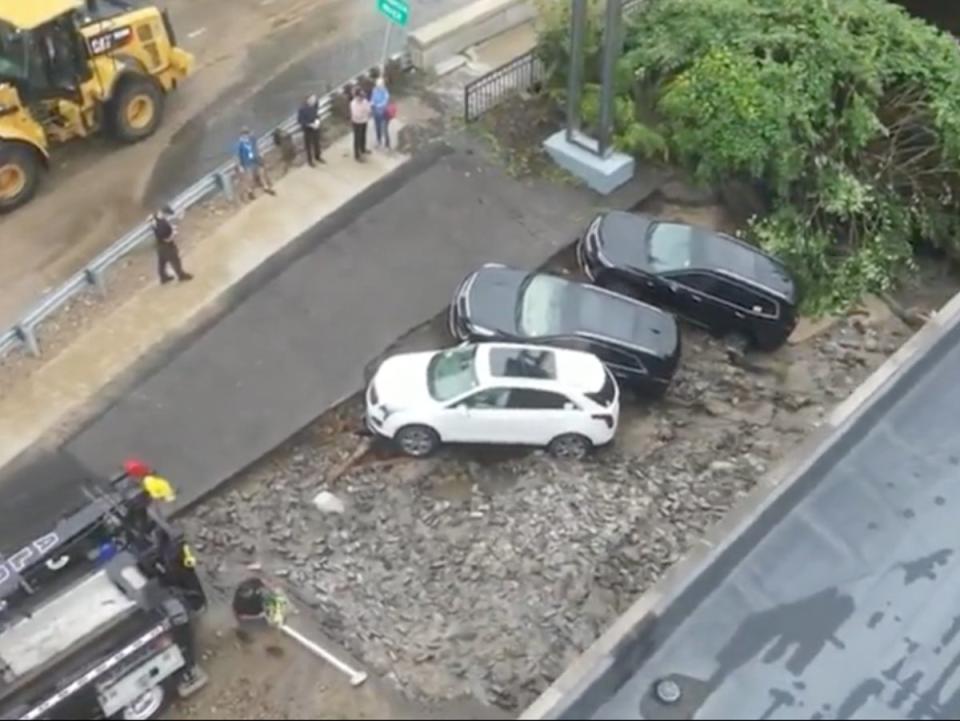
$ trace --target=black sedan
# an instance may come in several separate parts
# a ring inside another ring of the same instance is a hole
[[[784,343],[795,327],[797,319],[797,295],[795,283],[781,263],[753,246],[727,235],[683,223],[659,220],[649,216],[615,211],[602,214],[594,219],[577,245],[577,256],[582,269],[596,284],[671,310],[721,336],[737,335],[759,348],[772,349]]]
[[[460,340],[500,340],[523,341],[591,352],[605,362],[622,386],[643,394],[658,395],[665,390],[676,370],[680,353],[680,337],[675,317],[656,308],[595,286],[570,281],[555,275],[518,270],[489,263],[470,275],[459,285],[451,305],[449,322],[451,333]]]

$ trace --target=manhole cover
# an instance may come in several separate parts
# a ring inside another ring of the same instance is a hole
[[[679,701],[681,697],[681,690],[678,684],[671,680],[660,680],[655,687],[655,692],[658,700],[665,704],[673,704]]]

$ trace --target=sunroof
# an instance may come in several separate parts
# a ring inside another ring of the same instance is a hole
[[[556,379],[556,356],[552,351],[523,348],[497,348],[490,351],[490,371],[492,376],[501,377],[542,379]]]

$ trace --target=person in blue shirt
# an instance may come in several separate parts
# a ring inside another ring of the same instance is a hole
[[[371,95],[371,104],[375,128],[377,147],[384,146],[389,149],[391,146],[389,132],[389,123],[391,119],[392,109],[389,92],[386,87],[384,79],[381,75],[377,80]]]
[[[252,201],[255,197],[255,186],[258,185],[263,188],[265,192],[271,195],[276,194],[257,146],[257,142],[248,128],[244,127],[236,146],[236,154],[242,182],[241,197]]]

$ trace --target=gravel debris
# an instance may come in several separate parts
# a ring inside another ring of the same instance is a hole
[[[749,355],[747,369],[729,363],[722,342],[686,328],[681,371],[663,402],[626,404],[616,444],[583,464],[561,464],[539,451],[449,449],[427,462],[367,460],[339,474],[358,441],[343,425],[359,423],[359,401],[341,408],[334,421],[322,419],[305,437],[266,461],[228,494],[203,506],[185,521],[190,534],[202,543],[214,584],[229,589],[257,563],[314,614],[324,633],[414,700],[442,701],[467,696],[512,712],[532,701],[634,601],[757,484],[757,480],[805,436],[911,333],[893,315],[843,317],[812,340],[766,355]],[[343,502],[343,514],[317,511],[312,500],[325,491]],[[335,484],[325,480],[336,470]]]

